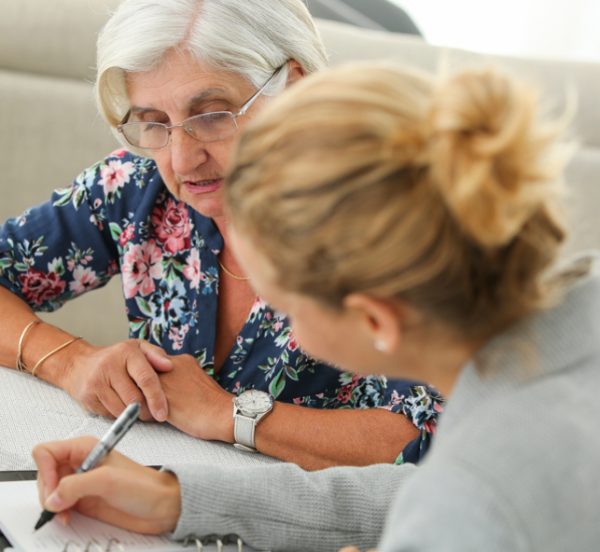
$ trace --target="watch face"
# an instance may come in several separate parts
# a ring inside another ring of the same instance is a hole
[[[248,390],[239,395],[236,399],[236,404],[243,414],[250,415],[255,415],[263,413],[267,411],[272,407],[273,401],[272,397],[267,392],[256,390]]]

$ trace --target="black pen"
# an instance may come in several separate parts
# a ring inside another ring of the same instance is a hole
[[[111,426],[107,432],[90,452],[75,473],[84,473],[94,468],[117,444],[132,426],[139,416],[141,405],[138,401],[128,405]],[[34,531],[39,529],[54,517],[55,513],[44,509],[39,519],[35,525]]]

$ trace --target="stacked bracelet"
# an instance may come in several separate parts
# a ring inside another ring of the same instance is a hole
[[[23,329],[19,338],[16,365],[16,370],[23,372],[27,372],[28,370],[22,358],[24,341],[26,336],[32,327],[42,322],[41,320],[37,319],[28,323]],[[65,348],[77,340],[81,339],[81,337],[73,337],[47,353],[38,360],[31,370],[31,374],[35,376],[37,370],[42,363],[54,354]]]
[[[77,340],[81,339],[81,337],[74,337],[65,342],[49,352],[42,356],[32,368],[31,373],[34,376],[36,376],[36,372],[40,365],[51,356],[56,353],[65,348]]]
[[[27,371],[27,370],[22,358],[24,340],[27,334],[32,327],[42,322],[41,320],[37,319],[28,323],[24,328],[21,333],[18,343],[18,348],[16,362],[16,370],[23,372]]]

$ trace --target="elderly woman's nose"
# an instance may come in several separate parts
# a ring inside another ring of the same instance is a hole
[[[183,175],[192,173],[198,165],[203,163],[207,159],[207,154],[203,144],[189,135],[181,128],[177,128],[172,130],[170,144],[172,169],[177,173]]]

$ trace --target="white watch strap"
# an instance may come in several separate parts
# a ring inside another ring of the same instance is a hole
[[[234,416],[234,435],[235,445],[244,450],[256,452],[255,441],[255,436],[256,418],[250,418],[239,413]]]

